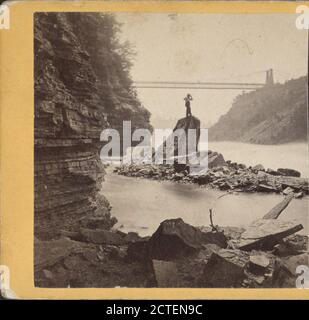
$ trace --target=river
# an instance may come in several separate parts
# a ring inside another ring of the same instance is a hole
[[[262,193],[248,194],[243,193],[235,194],[230,194],[216,200],[223,192],[206,188],[191,184],[184,184],[166,181],[161,182],[139,178],[133,178],[122,176],[112,173],[112,168],[108,168],[106,178],[106,180],[103,185],[102,191],[108,199],[113,207],[112,214],[117,217],[118,221],[117,227],[124,232],[133,231],[138,232],[141,236],[151,235],[163,220],[171,218],[176,218],[181,217],[184,221],[193,225],[209,225],[209,208],[213,208],[214,216],[214,223],[220,226],[235,226],[246,227],[253,221],[261,217],[265,214],[274,206],[284,198],[280,195],[274,194],[260,194]],[[303,224],[304,228],[301,232],[308,234],[308,197],[301,199],[293,199],[292,201],[279,218],[283,220],[295,220]]]
[[[265,168],[279,169],[277,168],[291,168],[300,171],[303,177],[309,177],[308,152],[308,143],[293,143],[277,145],[261,145],[244,143],[234,142],[215,142],[209,141],[209,149],[223,154],[225,159],[240,163],[244,163],[248,166],[253,166],[261,163]]]

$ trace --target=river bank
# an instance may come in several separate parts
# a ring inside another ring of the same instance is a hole
[[[253,221],[259,218],[283,199],[283,195],[275,193],[263,193],[227,192],[192,183],[186,183],[171,181],[129,177],[112,172],[114,168],[108,167],[102,190],[111,203],[113,215],[117,217],[118,223],[114,226],[124,232],[136,232],[142,236],[150,236],[163,220],[181,217],[188,223],[194,226],[209,225],[209,209],[213,207],[214,215],[214,223],[224,227],[229,226],[245,228]],[[300,199],[294,199],[278,219],[287,221],[296,220],[304,225],[303,234],[308,234],[308,197]]]
[[[100,225],[101,217],[95,216],[79,221],[79,227],[73,231],[61,230],[59,238],[48,241],[35,241],[36,256],[35,261],[36,287],[189,287],[197,288],[210,287],[270,288],[279,287],[295,287],[296,265],[308,263],[308,236],[298,233],[306,230],[306,220],[301,221],[295,213],[303,212],[305,220],[307,211],[304,207],[308,202],[303,199],[292,199],[291,194],[286,197],[275,194],[252,194],[243,193],[221,198],[214,207],[214,203],[224,192],[191,184],[176,183],[172,181],[160,181],[145,179],[134,179],[112,173],[112,168],[108,168],[103,188],[113,207],[111,211],[121,222],[110,228]],[[255,196],[260,198],[258,202],[268,205],[257,208],[244,196]],[[209,206],[214,208],[213,227],[209,216]],[[248,223],[243,227],[237,225],[237,219],[245,219]],[[182,200],[181,204],[175,205],[175,198],[171,194],[178,195]],[[124,215],[131,220],[131,225],[124,222]],[[141,229],[134,233],[133,223]],[[144,229],[146,221],[151,221],[152,227],[148,224]],[[272,207],[278,214],[274,218]],[[147,195],[147,191],[152,196],[153,202]],[[239,203],[238,210],[232,204]],[[222,208],[226,208],[226,213],[222,215]],[[126,223],[126,229],[120,224]],[[272,217],[268,219],[271,211]],[[122,203],[122,207],[116,207]]]
[[[297,230],[302,230],[302,225],[291,223],[282,223],[275,219],[267,219],[265,215],[258,223],[253,224],[246,230],[241,228],[203,227],[194,227],[184,222],[181,218],[164,220],[150,237],[141,237],[136,233],[124,233],[118,230],[109,230],[82,228],[77,232],[62,232],[62,237],[51,241],[35,241],[36,256],[35,263],[36,287],[43,287],[149,287],[218,288],[259,288],[294,287],[297,276],[296,266],[308,264],[308,237],[294,234]]]
[[[263,166],[259,164],[255,166],[246,167],[246,165],[224,160],[221,154],[212,151],[209,156],[209,168],[198,174],[191,174],[189,165],[156,165],[152,164],[132,165],[125,165],[115,168],[114,172],[124,176],[135,177],[139,177],[156,180],[162,180],[174,181],[184,183],[195,183],[199,185],[207,186],[212,188],[226,191],[241,192],[286,193],[294,192],[296,197],[300,198],[304,195],[308,195],[309,191],[308,179],[300,177],[300,173],[298,171],[291,169],[280,168],[276,170],[270,169],[265,170]]]
[[[36,287],[157,287],[210,288],[280,288],[295,287],[297,265],[308,265],[308,220],[308,180],[299,177],[300,173],[291,169],[266,170],[260,165],[248,168],[244,165],[224,160],[221,154],[210,153],[210,169],[200,175],[191,175],[185,165],[137,165],[107,168],[105,179],[99,196],[108,198],[111,204],[108,215],[110,223],[106,223],[106,215],[99,210],[94,214],[75,221],[75,229],[63,227],[59,237],[48,241],[35,239],[35,271]],[[254,196],[256,201],[264,206],[253,205],[249,197]],[[118,218],[113,218],[111,213]]]
[[[254,166],[257,164],[262,164],[266,168],[292,168],[297,170],[301,173],[301,177],[309,178],[308,147],[308,142],[298,142],[274,145],[265,145],[228,141],[209,141],[208,146],[210,150],[215,150],[218,152],[223,154],[226,159],[231,159],[235,162],[240,163],[244,163],[248,166]]]

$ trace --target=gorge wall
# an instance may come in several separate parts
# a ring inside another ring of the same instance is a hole
[[[150,114],[140,103],[131,87],[132,82],[129,75],[130,63],[128,52],[130,46],[120,44],[117,38],[119,26],[112,15],[96,13],[35,13],[34,41],[35,65],[34,75],[35,85],[35,128],[34,132],[35,174],[35,236],[40,239],[51,239],[57,237],[62,229],[74,231],[80,223],[99,223],[102,228],[110,228],[116,221],[110,217],[110,206],[103,194],[99,193],[104,176],[104,169],[99,157],[99,151],[102,145],[100,134],[103,129],[110,127],[121,129],[123,119],[132,121],[132,130],[139,128],[151,128],[149,122]]]
[[[209,129],[209,139],[216,140],[236,141],[263,144],[275,144],[307,140],[307,121],[308,117],[307,112],[307,77],[301,77],[282,84],[269,85],[255,91],[242,94],[237,97],[228,113],[222,116],[216,124]]]

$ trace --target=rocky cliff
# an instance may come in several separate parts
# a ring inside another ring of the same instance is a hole
[[[129,72],[130,65],[127,52],[128,45],[121,45],[117,39],[118,25],[112,15],[95,13],[36,13],[35,18],[34,43],[35,59],[35,135],[35,236],[42,239],[50,239],[58,236],[61,229],[74,230],[79,224],[86,225],[93,224],[109,229],[116,220],[111,219],[109,203],[99,191],[104,177],[104,169],[99,158],[100,142],[100,132],[107,127],[121,128],[123,120],[132,120],[132,130],[139,127],[150,128],[149,121],[150,113],[142,107],[131,87]]]
[[[185,117],[178,120],[174,129],[173,130],[174,135],[167,138],[167,144],[171,138],[173,143],[170,142],[171,146],[166,148],[166,156],[167,158],[184,155],[191,151],[197,151],[199,142],[200,134],[200,120],[193,116]],[[189,147],[189,143],[191,143],[188,138],[189,130],[195,131],[195,145]],[[178,132],[181,134],[177,135],[177,133]]]
[[[231,108],[227,114],[222,116],[219,120],[209,131],[209,138],[212,140],[228,140],[262,144],[274,144],[291,142],[296,141],[305,141],[307,137],[307,77],[302,77],[297,79],[288,81],[283,84],[277,84],[264,87],[256,91],[242,94],[236,98]]]

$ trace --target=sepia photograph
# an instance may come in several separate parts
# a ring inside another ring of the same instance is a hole
[[[308,280],[298,276],[308,269],[309,168],[308,163],[308,30],[300,30],[295,22],[297,15],[285,13],[246,13],[100,12],[35,12],[34,19],[34,229],[34,287],[45,288],[302,288],[309,285]]]

